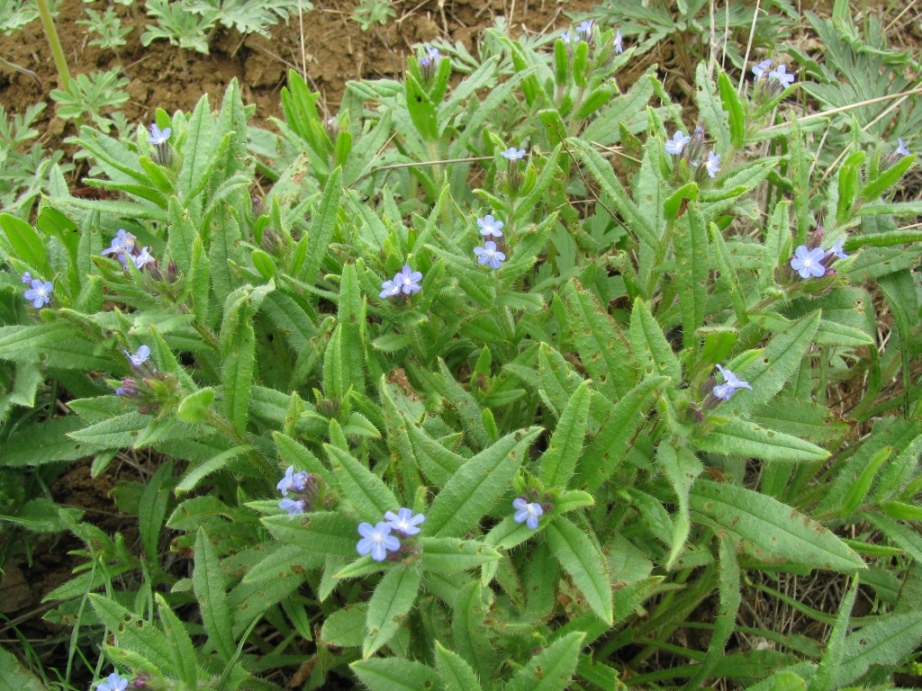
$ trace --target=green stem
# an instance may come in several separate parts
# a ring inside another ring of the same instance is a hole
[[[71,79],[69,70],[54,23],[49,7],[46,0],[36,0],[45,35],[52,52],[53,58],[58,72],[59,80],[59,85],[63,91],[69,91],[70,81]]]

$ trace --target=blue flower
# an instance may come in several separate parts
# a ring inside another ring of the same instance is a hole
[[[519,497],[513,501],[513,507],[517,510],[514,516],[514,521],[518,523],[526,523],[529,528],[533,529],[537,529],[539,522],[539,518],[544,512],[542,506],[535,502],[530,503]]]
[[[779,81],[784,89],[794,83],[795,78],[793,74],[787,74],[786,69],[786,65],[780,64],[777,69],[769,73],[769,79],[775,79]]]
[[[898,138],[898,146],[895,153],[901,156],[908,156],[912,153],[905,147],[904,142],[902,138]]]
[[[423,277],[422,273],[417,271],[413,271],[409,265],[404,265],[401,271],[395,274],[393,281],[398,285],[403,294],[408,295],[418,292],[422,289],[420,283]]]
[[[716,385],[713,389],[713,395],[717,398],[725,401],[730,399],[737,389],[745,388],[751,390],[753,389],[748,382],[742,381],[731,371],[718,364],[717,368],[723,376],[724,380],[724,384]]]
[[[414,515],[412,510],[408,508],[400,508],[396,515],[391,511],[386,512],[384,517],[387,521],[387,525],[393,530],[408,536],[417,534],[421,531],[416,526],[424,522],[425,518],[424,514],[418,514]]]
[[[277,488],[284,497],[287,497],[288,491],[299,492],[305,492],[310,476],[306,471],[295,472],[294,466],[289,466],[286,470],[284,477],[277,483]]]
[[[156,260],[150,253],[150,247],[144,247],[137,256],[131,257],[136,268],[140,270],[146,265],[150,263],[154,263]]]
[[[685,145],[691,140],[691,136],[683,134],[681,130],[677,130],[670,141],[669,139],[665,144],[665,152],[672,155],[680,155],[684,149]]]
[[[825,268],[822,262],[826,253],[820,248],[816,248],[809,250],[804,244],[795,249],[795,257],[791,260],[790,264],[793,269],[798,272],[801,277],[805,279],[812,277],[821,277],[825,275]]]
[[[849,255],[844,252],[843,245],[845,238],[843,237],[836,241],[836,242],[830,250],[828,250],[827,255],[832,255],[836,257],[841,260],[849,259]]]
[[[574,32],[572,35],[569,30],[563,32],[560,37],[568,47],[579,42],[580,38],[578,34]]]
[[[167,128],[160,130],[155,123],[150,125],[151,135],[147,138],[148,143],[159,146],[165,144],[169,139],[171,135],[171,129]]]
[[[119,257],[123,264],[127,261],[126,257],[130,255],[133,251],[135,246],[136,237],[123,229],[119,229],[116,236],[112,241],[109,248],[104,249],[101,253],[102,255],[115,254]]]
[[[420,59],[420,66],[424,68],[431,68],[438,64],[438,63],[443,57],[437,48],[428,45],[425,49],[426,55]]]
[[[385,559],[388,551],[396,551],[400,549],[400,541],[395,537],[390,535],[391,526],[384,522],[378,522],[373,528],[368,522],[363,522],[358,527],[358,531],[363,539],[359,540],[356,547],[359,554],[364,556],[371,553],[373,560],[380,561]]]
[[[127,351],[123,351],[130,361],[133,367],[140,368],[149,358],[151,352],[149,347],[145,345],[141,345],[133,355]]]
[[[526,149],[517,149],[513,146],[504,151],[500,152],[500,155],[507,159],[507,160],[514,161],[520,160],[526,156]]]
[[[720,156],[712,151],[708,151],[708,159],[705,165],[706,172],[711,178],[715,178],[720,171]]]
[[[771,59],[767,59],[760,62],[753,67],[752,71],[757,81],[761,79],[766,70],[770,68],[773,62]]]
[[[594,24],[594,20],[590,19],[583,22],[576,27],[576,31],[581,34],[586,34],[587,36],[591,36]]]
[[[27,271],[22,274],[21,278],[21,282],[27,285],[30,285],[33,279],[33,278],[30,273],[30,272]]]
[[[395,279],[383,281],[381,287],[382,289],[379,294],[379,298],[386,299],[400,294],[401,288],[395,277]]]
[[[615,52],[619,54],[623,52],[623,39],[621,34],[620,29],[618,29],[615,36],[613,45]]]
[[[118,396],[134,396],[138,393],[133,379],[127,377],[123,379],[122,386],[116,388],[115,393]]]
[[[480,228],[480,233],[484,236],[502,237],[503,233],[501,229],[505,226],[502,221],[496,219],[491,215],[489,214],[484,217],[477,219],[477,224]]]
[[[100,682],[96,687],[96,691],[125,691],[129,685],[129,680],[120,676],[120,675],[114,672],[107,677],[105,681]]]
[[[491,241],[487,241],[483,247],[475,247],[473,251],[478,258],[479,264],[489,264],[492,269],[499,269],[506,258],[503,252],[497,251],[495,242]]]
[[[294,500],[287,498],[285,498],[279,501],[278,506],[281,509],[285,511],[290,515],[294,515],[303,514],[305,511],[305,501],[302,499]]]
[[[38,309],[50,302],[52,291],[53,293],[53,283],[34,279],[31,282],[31,287],[24,292],[24,296],[27,301],[31,301],[34,308]]]

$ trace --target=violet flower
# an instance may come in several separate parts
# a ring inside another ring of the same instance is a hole
[[[285,498],[279,501],[278,506],[281,509],[285,511],[290,515],[296,515],[303,514],[306,508],[305,501],[301,499],[294,500],[289,498]]]
[[[762,78],[765,72],[770,68],[773,63],[772,59],[766,59],[753,66],[752,71],[757,81]]]
[[[526,502],[524,498],[518,497],[513,502],[513,507],[517,510],[514,516],[514,521],[518,523],[526,523],[529,528],[533,530],[538,528],[539,518],[544,512],[542,506],[535,502]]]
[[[295,472],[294,466],[289,466],[286,470],[284,477],[277,483],[277,488],[283,497],[287,497],[289,491],[301,493],[306,491],[308,482],[310,478],[310,473],[303,471]]]
[[[619,28],[615,36],[613,46],[616,53],[619,54],[623,52],[623,38]]]
[[[730,399],[737,389],[745,388],[751,390],[753,389],[748,382],[742,381],[731,371],[718,364],[717,368],[723,376],[724,380],[723,384],[716,385],[713,389],[713,395],[717,398],[725,401]]]
[[[521,159],[526,156],[526,149],[516,149],[513,145],[506,150],[499,153],[506,159],[512,161],[516,161]]]
[[[824,276],[826,270],[822,262],[826,255],[825,251],[820,248],[808,249],[804,244],[795,249],[795,255],[791,260],[790,264],[791,268],[798,272],[801,278],[806,279],[812,277],[820,277]]]
[[[139,368],[149,359],[151,351],[147,345],[141,345],[134,354],[130,353],[127,351],[123,351],[130,361],[134,368]]]
[[[31,301],[34,308],[38,309],[50,302],[52,291],[53,293],[53,283],[46,281],[42,281],[34,278],[31,282],[31,287],[24,292],[24,296],[27,301]]]

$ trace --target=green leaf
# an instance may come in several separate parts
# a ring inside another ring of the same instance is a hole
[[[698,340],[696,330],[703,325],[706,311],[707,288],[710,263],[707,228],[703,217],[697,204],[692,202],[688,207],[687,212],[675,225],[673,242],[676,258],[676,268],[675,275],[679,298],[679,305],[682,313],[683,343],[686,348],[693,347]]]
[[[439,675],[432,669],[416,661],[392,657],[367,659],[351,663],[350,667],[362,683],[371,691],[425,691],[438,688],[440,680]]]
[[[764,428],[750,421],[733,418],[722,424],[717,424],[705,434],[696,434],[691,439],[694,446],[703,451],[722,454],[759,458],[765,461],[794,462],[803,462],[823,460],[830,455],[828,451],[811,443],[781,432]]]
[[[0,448],[0,455],[3,459],[3,467],[14,468],[29,466],[38,466],[47,463],[80,459],[101,448],[72,438],[70,434],[83,428],[85,423],[73,414],[65,417],[48,419],[28,425],[23,425],[16,433],[12,434]]]
[[[306,251],[302,266],[292,265],[291,274],[312,285],[316,282],[316,274],[328,252],[340,207],[340,198],[342,190],[341,178],[342,174],[341,168],[337,167],[329,176],[318,207],[313,216],[313,222],[306,238]]]
[[[690,503],[693,511],[742,537],[746,547],[755,547],[756,556],[764,561],[779,562],[788,561],[814,568],[822,568],[849,573],[866,568],[864,562],[836,536],[826,528],[791,507],[772,498],[742,487],[699,479],[690,492]]]
[[[444,648],[437,639],[435,645],[435,656],[436,666],[447,691],[478,691],[482,688],[473,669],[461,656],[452,651]]]
[[[890,457],[894,449],[888,446],[878,450],[872,457],[857,479],[849,488],[842,503],[840,516],[845,517],[851,516],[865,498],[878,471],[881,467]]]
[[[645,301],[636,299],[632,310],[630,331],[632,348],[645,377],[663,376],[671,378],[675,386],[682,381],[681,366],[672,348],[659,325],[652,315]]]
[[[742,101],[733,86],[725,72],[721,70],[718,76],[718,84],[721,100],[729,119],[730,141],[733,148],[739,150],[744,147],[746,138],[746,123]]]
[[[505,691],[562,691],[568,688],[576,668],[585,633],[577,631],[561,637],[535,656],[511,678],[505,687]]]
[[[196,535],[194,568],[192,582],[204,626],[210,641],[226,664],[234,657],[236,645],[232,633],[232,618],[228,606],[224,574],[220,567],[220,562],[214,546],[209,539],[204,529],[200,527]]]
[[[304,548],[324,554],[343,556],[353,559],[357,557],[356,545],[359,539],[357,530],[358,522],[337,512],[322,512],[314,511],[309,514],[293,517],[286,515],[269,516],[260,519],[266,527],[278,540],[300,545]]]
[[[666,565],[666,570],[671,570],[676,560],[682,551],[689,534],[690,527],[689,504],[689,492],[697,477],[703,472],[704,468],[700,461],[687,449],[683,447],[677,449],[670,444],[662,443],[657,447],[657,464],[662,468],[678,499],[679,505],[679,514],[673,522],[674,531],[671,542],[672,547]]]
[[[215,396],[214,390],[210,387],[206,387],[186,396],[180,403],[176,414],[178,419],[183,422],[191,424],[195,424],[203,421],[208,414]]]
[[[155,597],[158,613],[164,628],[164,634],[170,645],[170,651],[174,666],[169,670],[181,679],[190,690],[198,687],[198,672],[196,662],[196,654],[190,637],[183,623],[175,613],[160,593],[155,593]]]
[[[838,225],[843,225],[850,220],[853,208],[859,192],[860,176],[860,171],[866,157],[866,153],[860,150],[852,153],[842,164],[839,170],[836,220]]]
[[[299,545],[275,544],[267,548],[265,557],[251,566],[241,582],[249,584],[267,580],[282,581],[293,576],[301,579],[307,571],[321,568],[325,563],[324,555],[307,549]]]
[[[39,679],[23,666],[16,657],[5,649],[0,648],[0,686],[19,691],[42,691],[46,688]],[[473,689],[479,687],[469,687]]]
[[[413,566],[395,565],[385,575],[378,584],[369,602],[366,624],[367,634],[363,643],[362,656],[366,660],[391,639],[397,632],[416,599],[421,580],[419,571]]]
[[[860,195],[862,201],[869,202],[876,200],[888,189],[892,186],[896,184],[915,162],[916,156],[912,155],[904,156],[890,167],[883,171],[873,180],[868,182],[862,189]]]
[[[489,562],[500,560],[501,554],[489,545],[477,540],[463,540],[456,538],[441,538],[421,537],[420,541],[423,551],[420,560],[421,567],[428,571],[459,571],[477,567]]]
[[[20,259],[25,262],[31,267],[39,271],[43,280],[53,280],[53,272],[49,265],[44,244],[39,235],[33,227],[24,221],[14,216],[3,213],[0,217],[0,225]]]
[[[580,589],[593,612],[609,625],[613,622],[612,599],[612,591],[605,559],[584,531],[562,516],[558,516],[548,523],[546,530],[552,552],[566,572],[570,574],[575,585]]]
[[[495,650],[491,644],[484,621],[485,606],[482,597],[483,589],[477,579],[464,584],[460,589],[452,588],[453,602],[452,636],[455,649],[476,671],[481,679],[492,679],[494,674]],[[427,576],[427,583],[431,577]]]
[[[588,417],[591,392],[588,381],[584,381],[571,396],[562,414],[549,443],[548,450],[541,456],[541,480],[547,488],[564,487],[573,475],[579,458],[582,452]]]
[[[696,71],[697,103],[700,114],[706,125],[708,134],[716,140],[715,149],[726,156],[731,147],[731,138],[730,129],[727,123],[727,113],[722,106],[714,84],[710,78],[707,62],[698,62]]]
[[[348,453],[332,445],[323,445],[332,463],[338,485],[346,499],[350,502],[362,519],[374,524],[382,520],[386,511],[395,511],[402,506],[391,490],[381,479]]]
[[[208,99],[208,95],[204,93],[198,101],[194,111],[188,121],[182,149],[182,167],[179,174],[178,188],[184,199],[189,200],[193,198],[204,188],[210,173],[210,163],[215,153],[216,132],[214,119]]]
[[[171,486],[173,478],[173,462],[168,460],[157,470],[144,487],[139,501],[138,525],[144,548],[150,564],[158,564],[159,544],[166,514],[170,503]]]
[[[834,688],[842,688],[860,677],[874,664],[894,669],[905,662],[922,640],[922,619],[917,612],[902,614],[886,614],[877,621],[851,633],[845,640],[841,663],[836,669]]]
[[[665,218],[670,221],[674,221],[679,217],[680,212],[684,213],[683,209],[686,202],[689,201],[696,202],[698,197],[698,187],[696,182],[690,182],[677,189],[664,203],[664,208]]]
[[[349,263],[343,267],[338,304],[338,322],[342,327],[340,361],[343,369],[342,380],[343,392],[338,395],[343,396],[350,386],[360,393],[365,391],[365,379],[364,368],[366,359],[365,348],[365,302],[362,296],[355,264]]]
[[[541,428],[530,428],[506,436],[469,460],[453,475],[432,503],[427,518],[427,532],[437,536],[447,537],[461,535],[473,527],[506,491],[522,462],[526,460],[528,446],[540,435]]]
[[[859,579],[857,575],[853,579],[850,587],[840,606],[837,619],[826,645],[826,651],[818,668],[810,683],[810,691],[831,691],[844,654],[844,645],[852,610],[858,590]]]
[[[199,234],[192,220],[188,209],[184,208],[182,204],[176,196],[169,198],[168,215],[167,247],[170,259],[175,262],[182,275],[187,276],[191,270],[193,249]]]
[[[341,647],[360,647],[365,637],[365,625],[368,607],[367,603],[359,603],[335,611],[325,619],[320,634],[321,640],[326,644]]]
[[[173,656],[166,636],[148,621],[136,615],[113,600],[95,593],[89,593],[90,604],[102,623],[115,635],[118,646],[140,653],[166,677],[173,669]]]

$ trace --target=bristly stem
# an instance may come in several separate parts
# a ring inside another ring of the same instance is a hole
[[[63,91],[69,91],[69,87],[71,79],[69,70],[54,23],[49,7],[46,0],[36,0],[45,35],[51,49],[53,57],[59,77],[59,85]]]

